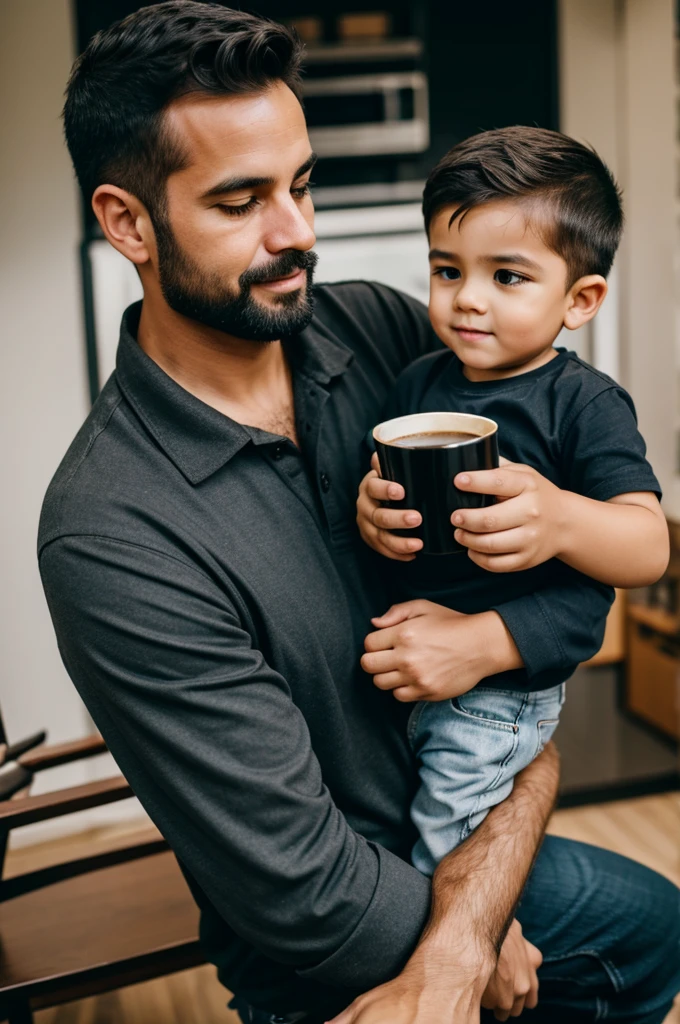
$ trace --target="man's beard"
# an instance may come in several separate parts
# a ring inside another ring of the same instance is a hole
[[[263,342],[270,342],[299,332],[310,323],[313,315],[313,274],[318,258],[314,251],[286,250],[265,266],[246,270],[239,278],[237,291],[226,287],[221,277],[200,267],[182,251],[167,220],[158,218],[155,226],[158,254],[160,287],[166,302],[176,312],[190,319],[238,338]],[[306,286],[294,291],[272,296],[273,306],[263,306],[251,296],[251,285],[287,276],[301,269],[306,270]]]

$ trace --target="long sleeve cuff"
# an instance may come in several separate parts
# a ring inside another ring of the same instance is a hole
[[[573,670],[576,662],[566,654],[559,636],[553,627],[550,617],[546,612],[539,595],[534,594],[492,607],[501,617],[512,636],[521,656],[527,675],[529,679],[547,670]]]
[[[502,618],[511,634],[521,655],[529,681],[535,681],[544,673],[551,675],[562,673],[564,678],[571,674],[579,664],[593,656],[601,647],[608,612],[614,597],[614,589],[583,577],[564,566],[565,582],[498,605],[493,608]]]
[[[412,953],[425,927],[430,912],[431,892],[430,881],[410,865],[382,847],[372,846],[378,857],[379,869],[378,880],[371,901],[355,929],[337,950],[319,964],[297,971],[301,977],[334,986],[364,991],[383,983],[398,974]]]

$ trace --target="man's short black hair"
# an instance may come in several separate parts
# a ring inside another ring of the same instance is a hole
[[[64,120],[66,140],[81,188],[88,202],[98,185],[109,182],[137,196],[153,214],[164,208],[166,177],[186,165],[187,155],[164,124],[164,112],[169,103],[187,93],[238,94],[260,91],[281,80],[300,98],[302,45],[288,28],[260,16],[194,0],[167,0],[141,9],[95,35],[73,67],[66,93]]]
[[[608,275],[619,243],[623,226],[623,214],[620,191],[610,171],[594,150],[561,133],[534,127],[514,126],[480,133],[454,146],[431,172],[424,189],[423,212],[428,232],[433,217],[444,207],[456,206],[450,224],[476,206],[499,200],[517,201],[525,205],[548,246],[567,262],[569,287],[582,276],[593,274]]]

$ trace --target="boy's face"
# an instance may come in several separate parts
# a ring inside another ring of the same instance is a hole
[[[556,354],[551,346],[563,325],[573,298],[567,287],[567,266],[563,259],[547,247],[518,203],[498,201],[477,207],[448,225],[456,206],[446,207],[437,213],[430,224],[430,318],[437,335],[464,363],[466,376],[472,380],[494,379],[536,367],[550,360]]]

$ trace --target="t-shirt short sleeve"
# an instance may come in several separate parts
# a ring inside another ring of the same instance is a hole
[[[602,391],[580,410],[567,428],[562,447],[566,486],[571,490],[593,499],[605,501],[620,494],[634,492],[653,492],[661,496],[660,485],[646,457],[646,446],[637,426],[637,419],[633,401],[622,388],[612,387]]]

